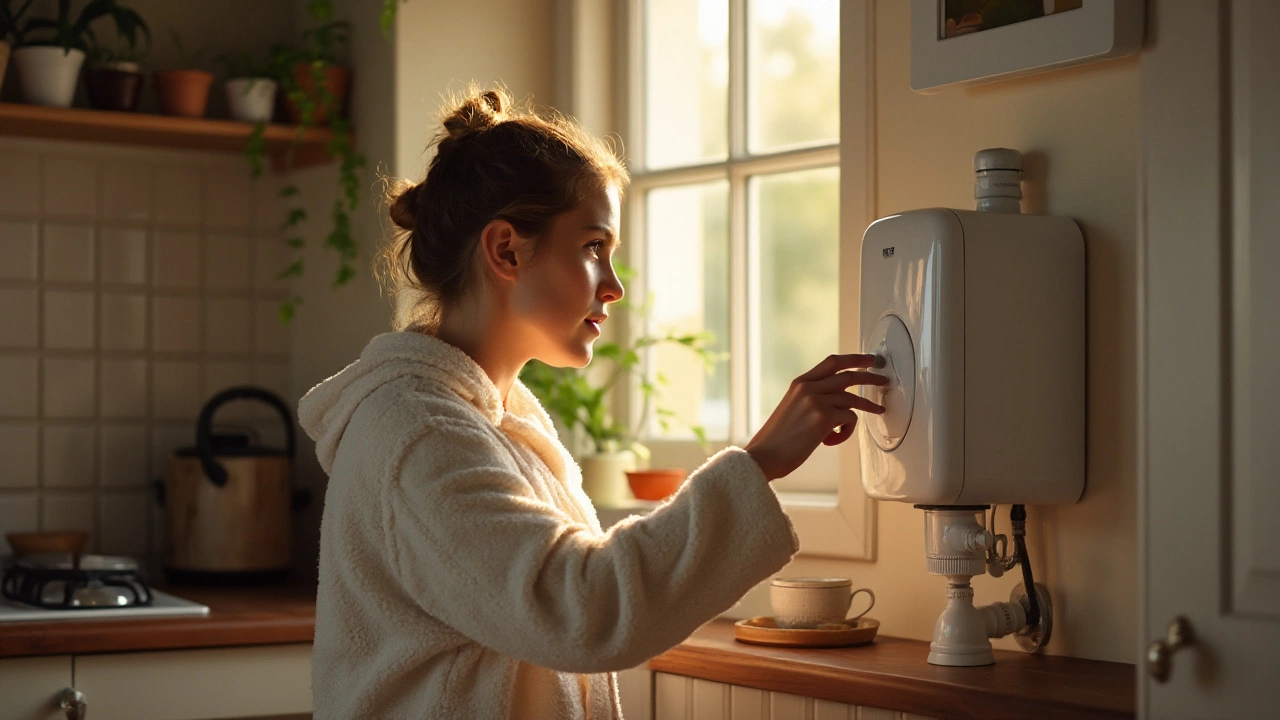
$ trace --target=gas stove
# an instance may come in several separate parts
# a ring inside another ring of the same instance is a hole
[[[0,585],[0,622],[43,620],[96,619],[117,617],[208,615],[209,607],[150,588],[145,582],[135,561],[125,557],[60,553],[44,553],[21,557],[5,567]]]

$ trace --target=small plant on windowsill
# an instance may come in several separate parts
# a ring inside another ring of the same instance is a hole
[[[643,462],[648,460],[651,452],[639,439],[642,429],[646,427],[650,410],[654,411],[663,430],[669,430],[673,421],[680,421],[692,431],[704,452],[710,452],[705,429],[700,425],[685,422],[672,410],[661,403],[661,387],[669,383],[661,372],[651,381],[643,370],[647,348],[670,343],[683,346],[700,358],[709,373],[728,354],[711,350],[715,338],[709,333],[661,332],[640,334],[628,345],[612,342],[596,343],[593,364],[606,360],[611,366],[603,381],[593,382],[586,368],[554,368],[534,359],[526,364],[519,377],[566,432],[581,431],[589,446],[580,461],[583,467],[584,487],[593,500],[614,506],[625,499],[626,480],[623,474],[630,458],[617,459],[628,451]],[[633,375],[637,378],[644,403],[634,427],[615,420],[607,407],[608,395],[618,382]],[[641,307],[622,299],[615,307],[630,313],[637,327],[646,328],[651,298]],[[590,478],[592,461],[603,458],[611,465],[608,478]],[[634,276],[633,270],[619,264],[617,270],[624,283]]]

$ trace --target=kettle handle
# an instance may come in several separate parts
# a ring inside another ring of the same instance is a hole
[[[259,400],[274,407],[281,417],[284,423],[287,441],[287,453],[291,461],[295,459],[296,451],[295,429],[290,411],[281,398],[267,390],[251,386],[239,386],[224,390],[213,397],[202,409],[197,425],[196,446],[205,476],[218,487],[224,487],[227,482],[227,471],[215,458],[212,450],[211,431],[212,418],[221,405],[234,400],[245,399]]]

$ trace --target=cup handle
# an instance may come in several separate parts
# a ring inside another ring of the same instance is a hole
[[[866,609],[856,615],[846,618],[846,622],[853,621],[859,619],[868,613],[874,607],[876,600],[874,593],[870,588],[862,588],[852,592],[850,596],[850,600],[859,593],[867,593],[870,599],[870,602]]]

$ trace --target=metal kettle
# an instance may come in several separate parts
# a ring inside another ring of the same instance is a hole
[[[165,511],[162,569],[172,582],[233,584],[272,582],[285,578],[291,565],[292,513],[308,505],[310,494],[292,487],[292,473],[296,450],[294,422],[288,407],[277,395],[256,386],[237,386],[218,393],[202,408],[196,428],[195,446],[176,450],[159,492]],[[215,433],[211,423],[219,407],[234,400],[256,400],[274,407],[284,423],[287,445],[283,450],[257,444],[250,432]]]

